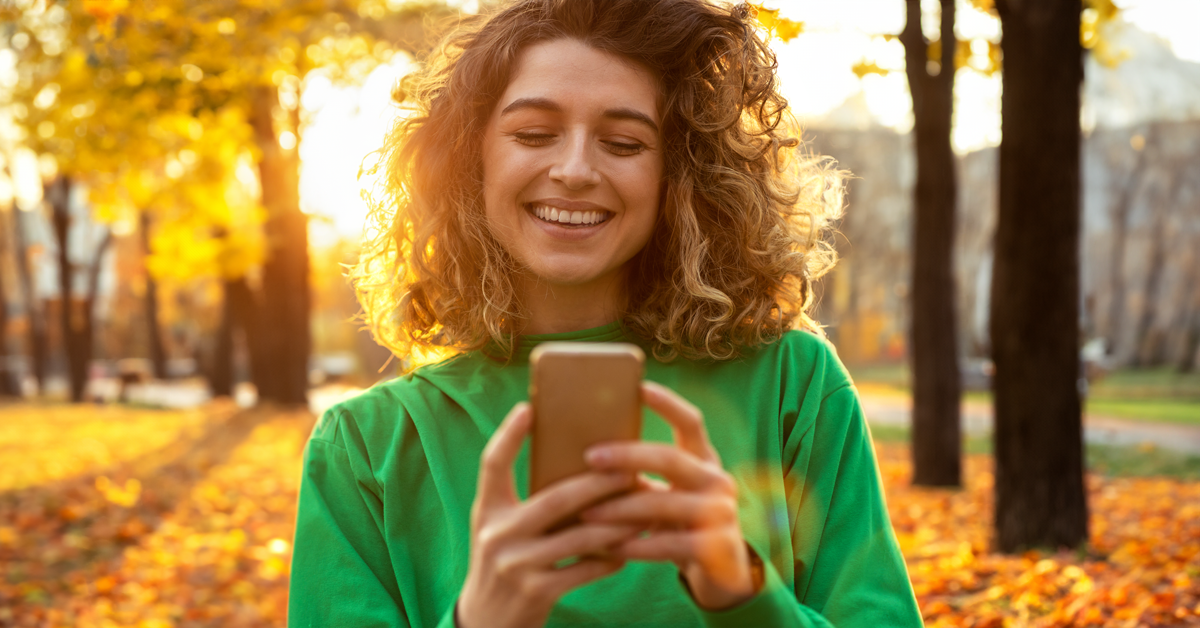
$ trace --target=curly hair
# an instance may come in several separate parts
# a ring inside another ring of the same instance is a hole
[[[487,16],[467,18],[393,96],[415,108],[414,114],[397,122],[380,152],[382,195],[367,195],[372,209],[359,260],[348,272],[363,309],[361,316],[378,341],[402,358],[415,352],[470,351],[491,344],[508,353],[525,314],[512,280],[517,264],[491,234],[483,210],[481,146],[482,132],[510,79],[519,53],[530,44],[568,37],[642,64],[660,78],[665,191],[651,241],[629,264],[628,299],[622,319],[626,329],[650,344],[657,359],[731,359],[743,349],[772,341],[794,325],[821,333],[807,312],[813,300],[813,283],[837,261],[826,236],[843,205],[843,177],[830,160],[807,153],[777,83],[775,59],[749,5],[728,6],[707,0],[515,0]]]

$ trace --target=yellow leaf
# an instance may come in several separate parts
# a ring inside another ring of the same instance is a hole
[[[778,22],[775,32],[776,36],[780,38],[783,42],[787,42],[798,36],[803,30],[804,26],[803,22],[791,20],[782,17]]]
[[[803,31],[804,23],[779,16],[781,9],[768,9],[760,5],[750,5],[754,10],[756,18],[760,24],[783,42],[787,42],[799,35]]]
[[[860,80],[869,74],[873,74],[882,76],[886,76],[890,71],[883,68],[873,61],[868,62],[865,58],[852,66],[852,70]]]
[[[994,0],[970,0],[971,5],[978,10],[992,15],[996,15]]]

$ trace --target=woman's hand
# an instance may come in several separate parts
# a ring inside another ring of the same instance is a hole
[[[624,560],[609,554],[611,549],[636,535],[639,529],[618,523],[578,524],[552,534],[545,533],[557,523],[599,500],[634,487],[634,474],[615,472],[588,472],[554,484],[523,502],[518,499],[511,469],[532,420],[528,404],[521,403],[511,411],[487,445],[482,456],[478,486],[471,517],[472,536],[469,570],[457,606],[458,628],[497,628],[542,626],[556,601],[570,590],[613,573],[624,565]],[[558,569],[556,563],[576,556],[579,560]]]
[[[725,472],[708,437],[701,411],[662,385],[646,382],[642,386],[643,400],[673,427],[676,446],[650,442],[608,443],[591,448],[586,461],[599,472],[654,473],[666,479],[668,484],[641,479],[642,490],[595,505],[583,513],[584,521],[598,524],[631,525],[641,530],[649,529],[651,534],[625,541],[614,554],[627,559],[668,560],[676,563],[687,582],[697,604],[712,611],[732,607],[753,597],[760,587],[738,521],[737,486],[731,475]]]

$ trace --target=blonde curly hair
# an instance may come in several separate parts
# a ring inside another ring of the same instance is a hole
[[[649,244],[629,263],[624,326],[652,346],[656,359],[731,359],[742,349],[772,341],[794,325],[821,333],[807,312],[813,300],[813,283],[837,261],[826,236],[843,205],[843,177],[830,160],[807,154],[797,136],[797,128],[778,89],[775,59],[749,5],[726,6],[707,0],[515,0],[491,14],[464,21],[396,95],[417,111],[397,122],[380,152],[382,194],[370,195],[371,213],[359,260],[348,272],[363,310],[361,316],[378,341],[401,357],[430,350],[471,351],[491,344],[508,353],[525,314],[511,278],[516,264],[489,231],[482,202],[481,136],[492,112],[509,81],[518,55],[529,44],[570,37],[645,65],[660,78],[664,169],[662,207]]]

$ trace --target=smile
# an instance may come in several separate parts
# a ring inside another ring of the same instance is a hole
[[[557,208],[546,205],[528,205],[529,211],[539,219],[546,222],[558,225],[566,225],[583,227],[597,225],[605,222],[614,214],[603,210],[573,211]]]

